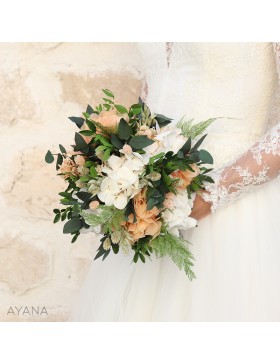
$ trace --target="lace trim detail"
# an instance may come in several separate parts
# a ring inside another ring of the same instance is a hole
[[[273,156],[280,155],[280,145],[279,130],[280,128],[278,123],[269,133],[267,133],[262,139],[257,146],[251,148],[250,150],[253,154],[253,158],[256,160],[259,165],[262,163],[263,155],[263,151],[267,154],[272,154]]]
[[[234,161],[219,169],[210,173],[211,176],[215,182],[214,184],[207,184],[206,189],[207,192],[202,194],[203,199],[207,202],[212,203],[211,210],[213,214],[218,208],[227,205],[243,196],[247,195],[252,190],[258,186],[279,176],[280,168],[280,122],[257,143],[244,154],[242,155]]]
[[[231,184],[227,187],[223,185],[220,185],[220,182],[225,182],[227,175],[223,176],[221,175],[216,177],[215,183],[217,183],[217,187],[212,188],[210,184],[207,189],[210,194],[203,194],[204,200],[212,203],[211,210],[213,214],[219,207],[225,206],[238,199],[241,197],[246,195],[252,190],[253,186],[257,186],[262,184],[270,180],[268,173],[269,168],[268,166],[264,166],[261,171],[259,171],[257,175],[253,175],[248,168],[243,169],[241,166],[231,168],[239,174],[240,178],[240,182],[235,183]]]
[[[212,177],[215,183],[206,185],[206,193],[201,193],[205,201],[212,203],[211,210],[213,214],[217,209],[234,201],[247,194],[256,187],[275,178],[280,175],[280,121],[268,132],[252,147],[244,154],[238,157],[236,160],[217,170],[212,172]],[[278,75],[280,79],[280,43],[273,43],[276,60]]]

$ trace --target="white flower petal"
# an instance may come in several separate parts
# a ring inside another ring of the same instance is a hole
[[[123,158],[113,155],[111,155],[107,162],[108,166],[113,169],[120,168],[123,162]]]
[[[114,202],[114,206],[118,209],[124,209],[126,206],[128,202],[128,198],[126,197],[124,193],[120,193],[116,198]]]

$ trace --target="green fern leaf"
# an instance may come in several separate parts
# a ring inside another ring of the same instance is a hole
[[[183,135],[187,138],[191,137],[192,139],[201,134],[216,120],[220,118],[211,118],[207,120],[200,122],[196,124],[193,124],[193,119],[185,121],[186,120],[182,119],[175,125],[182,130],[182,135]]]
[[[85,219],[86,223],[92,226],[95,226],[102,225],[108,222],[113,216],[115,212],[115,207],[113,206],[109,206],[103,205],[98,208],[97,213],[98,214],[83,211],[81,212],[81,216]]]
[[[155,253],[158,258],[165,256],[169,256],[176,265],[177,265],[180,270],[183,269],[190,280],[192,280],[196,277],[194,273],[191,269],[193,262],[194,258],[192,254],[188,249],[186,245],[186,241],[183,239],[166,232],[165,234],[157,236],[156,238],[152,240],[151,245]]]

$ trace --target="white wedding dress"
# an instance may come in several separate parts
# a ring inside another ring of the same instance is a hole
[[[142,58],[146,77],[146,102],[153,111],[177,119],[185,115],[198,121],[214,117],[223,117],[210,126],[204,147],[212,153],[217,171],[213,176],[216,183],[207,187],[209,193],[203,197],[212,202],[212,214],[198,222],[198,226],[185,233],[186,239],[192,242],[190,248],[196,259],[194,269],[197,278],[190,282],[183,271],[179,270],[169,258],[154,259],[145,263],[131,264],[131,257],[111,254],[103,261],[99,260],[93,261],[84,286],[73,310],[71,320],[76,321],[280,321],[280,181],[278,177],[280,166],[280,111],[275,101],[278,79],[275,52],[280,54],[278,46],[271,43],[174,43],[167,48],[165,43],[139,43],[139,54]]]

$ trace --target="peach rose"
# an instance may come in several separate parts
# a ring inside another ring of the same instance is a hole
[[[94,117],[91,119],[101,124],[112,132],[116,132],[117,127],[119,122],[121,118],[117,115],[117,111],[115,109],[111,109],[113,110],[105,111],[105,110],[101,112],[97,115],[94,114]],[[97,128],[97,133],[102,131],[99,131]]]
[[[185,189],[198,174],[199,176],[200,171],[199,167],[195,164],[190,165],[194,172],[193,172],[189,170],[184,171],[180,170],[177,171],[172,173],[172,177],[176,178],[180,178],[181,182],[181,185],[177,188],[181,189]]]
[[[101,111],[98,115],[94,114],[92,116],[92,120],[97,122],[101,124],[107,129],[111,132],[116,132],[118,124],[121,118],[117,115],[117,113],[116,109],[106,111],[106,110]],[[81,130],[89,130],[89,128],[86,122],[82,125]],[[92,136],[83,136],[84,139],[88,144],[92,138]],[[97,128],[96,134],[102,134],[102,131]]]
[[[128,223],[127,221],[126,225],[127,231],[129,231],[132,236],[134,241],[135,241],[147,235],[151,235],[154,239],[160,232],[162,223],[158,219],[159,211],[157,207],[153,207],[152,209],[147,211],[146,193],[146,189],[142,189],[133,199],[135,212],[137,221],[135,223],[133,222],[134,218],[133,214],[129,215]]]

